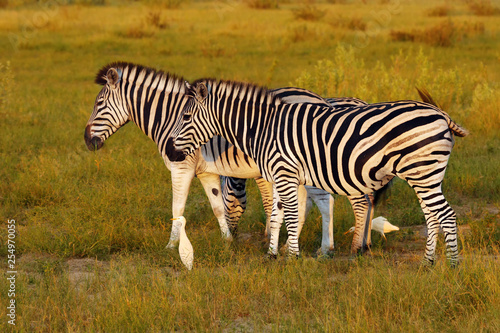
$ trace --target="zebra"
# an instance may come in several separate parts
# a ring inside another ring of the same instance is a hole
[[[172,74],[159,71],[143,66],[124,62],[115,62],[105,66],[98,71],[95,82],[103,86],[96,98],[94,108],[85,128],[84,138],[89,150],[99,150],[103,145],[105,140],[131,120],[149,137],[155,142],[166,165],[171,171],[173,200],[172,207],[173,218],[183,216],[190,184],[194,176],[198,177],[206,193],[219,224],[223,237],[228,240],[232,239],[231,233],[227,225],[221,194],[220,175],[254,178],[260,176],[259,170],[252,160],[229,144],[221,137],[215,138],[196,153],[181,163],[171,163],[166,154],[166,143],[174,124],[186,101],[184,80]],[[326,103],[319,96],[302,89],[296,89],[296,95],[313,102]],[[179,230],[173,226],[167,248],[176,247],[179,241]],[[291,89],[285,89],[286,94],[283,98],[292,98]],[[272,203],[272,193],[270,197],[267,201]],[[327,243],[334,241],[330,238]]]
[[[299,195],[302,201],[299,205],[299,234],[308,213],[312,206],[313,200],[320,211],[323,220],[322,227],[322,238],[321,247],[318,252],[324,255],[333,250],[334,246],[333,237],[333,211],[334,199],[328,192],[311,186],[304,186],[307,190],[307,198],[303,195]],[[238,222],[246,208],[246,179],[231,177],[221,176],[224,207],[226,214],[226,219],[233,235],[236,231]],[[312,103],[325,106],[342,107],[361,106],[368,104],[364,101],[355,97],[327,98],[323,99],[318,95],[308,90],[294,87],[287,87],[285,88],[273,89],[269,92],[287,103]],[[270,233],[270,223],[272,214],[272,194],[273,196],[272,184],[261,177],[257,177],[255,180],[262,195],[263,205],[267,217],[266,221],[265,236],[268,237]],[[277,216],[274,220],[282,221],[283,210],[278,208]],[[368,246],[367,239],[362,245]],[[306,202],[302,202],[305,198]]]
[[[283,205],[289,244],[289,256],[299,256],[297,231],[298,219],[298,185],[305,184],[321,188],[329,192],[349,196],[356,218],[356,232],[367,229],[364,221],[372,222],[365,216],[374,214],[366,205],[366,198],[374,191],[383,187],[396,176],[406,181],[415,191],[425,216],[429,232],[423,261],[428,264],[435,263],[435,251],[439,226],[444,230],[447,253],[451,266],[458,264],[458,253],[456,215],[442,193],[441,186],[454,142],[454,135],[464,138],[469,132],[455,123],[446,112],[431,104],[414,101],[401,101],[380,103],[348,108],[338,109],[310,104],[286,104],[264,88],[247,83],[210,79],[201,79],[186,87],[189,98],[168,140],[167,155],[173,161],[181,161],[189,157],[192,152],[215,135],[221,135],[256,162],[264,178],[275,185]],[[271,233],[271,244],[276,236]]]

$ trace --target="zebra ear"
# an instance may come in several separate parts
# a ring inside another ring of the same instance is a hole
[[[188,81],[184,81],[185,85],[186,91],[190,90],[192,87]]]
[[[205,84],[204,82],[200,82],[195,85],[196,98],[201,102],[202,102],[206,99],[210,92],[211,88],[209,84]]]
[[[117,83],[120,81],[121,77],[121,69],[119,72],[118,70],[114,68],[110,68],[107,72],[106,76],[105,78],[108,84],[113,88],[115,88]]]

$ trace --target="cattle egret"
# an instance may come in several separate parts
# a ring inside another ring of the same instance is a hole
[[[372,222],[372,230],[379,232],[386,240],[385,233],[390,233],[390,232],[399,230],[399,227],[392,225],[385,217],[381,216],[378,217],[373,219]],[[354,232],[355,228],[356,227],[351,227],[345,234],[349,233],[350,232]]]
[[[181,261],[185,265],[188,270],[192,269],[194,258],[194,251],[192,245],[187,236],[185,228],[186,224],[186,219],[182,216],[172,219],[174,225],[172,226],[178,229],[176,230],[180,230],[179,249],[179,253]]]

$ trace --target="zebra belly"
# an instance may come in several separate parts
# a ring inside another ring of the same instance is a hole
[[[197,173],[201,172],[205,172],[217,174],[224,176],[243,178],[256,178],[262,176],[254,160],[221,137],[217,137],[200,147],[201,157],[198,163],[198,168]]]

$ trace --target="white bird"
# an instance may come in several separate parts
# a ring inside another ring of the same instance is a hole
[[[372,222],[372,230],[379,232],[386,240],[385,233],[390,233],[390,232],[399,230],[399,227],[392,225],[385,217],[381,216],[378,217],[373,219]],[[351,227],[345,234],[349,233],[350,232],[354,232],[355,228],[356,227]]]
[[[192,269],[194,258],[194,251],[192,245],[187,236],[185,228],[186,224],[186,219],[182,216],[171,219],[174,221],[173,223],[177,230],[180,230],[179,241],[179,253],[181,261],[185,265],[188,270]]]

